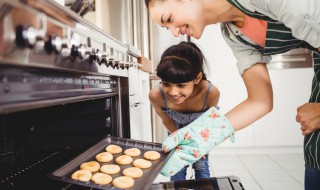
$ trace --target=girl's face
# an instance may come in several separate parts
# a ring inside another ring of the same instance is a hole
[[[170,101],[174,104],[180,104],[186,100],[192,94],[194,87],[194,81],[192,81],[185,83],[171,83],[163,81],[162,82],[162,88],[164,93]]]
[[[174,36],[178,37],[181,33],[183,35],[185,34],[194,38],[199,39],[201,36],[206,25],[204,17],[203,12],[204,11],[202,7],[201,1],[197,0],[192,1],[190,0],[167,0],[163,1],[155,1],[149,6],[151,16],[154,21],[161,26],[170,29]]]

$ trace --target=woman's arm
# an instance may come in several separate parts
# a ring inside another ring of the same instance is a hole
[[[156,87],[152,89],[151,90],[149,93],[149,98],[150,102],[158,115],[161,118],[162,122],[166,128],[170,133],[172,133],[177,130],[177,128],[174,121],[163,112],[161,106],[162,108],[162,98],[161,93],[157,87]]]
[[[247,99],[242,102],[235,107],[231,110],[225,115],[229,120],[233,126],[235,131],[242,129],[248,126],[262,117],[271,111],[273,107],[273,96],[272,87],[268,71],[265,63],[257,63],[250,68],[246,70],[242,76],[246,87],[248,96]]]

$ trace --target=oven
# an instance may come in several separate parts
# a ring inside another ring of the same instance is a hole
[[[127,46],[117,41],[70,10],[50,0],[0,0],[0,7],[0,142],[0,189],[19,189],[23,190],[48,189],[82,189],[82,187],[48,179],[47,175],[101,140],[109,136],[125,138],[130,138],[128,76],[128,69],[137,67],[137,59],[135,52],[131,52]]]

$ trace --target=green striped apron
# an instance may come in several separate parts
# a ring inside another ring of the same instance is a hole
[[[249,11],[244,7],[236,0],[226,0],[231,4],[247,15],[251,17],[268,21],[265,48],[251,44],[239,36],[235,35],[238,39],[245,44],[252,46],[264,55],[272,55],[276,54],[283,53],[292,49],[299,48],[305,48],[309,49],[313,51],[313,58],[314,72],[315,72],[312,83],[312,89],[310,98],[308,102],[320,102],[320,90],[319,86],[320,78],[320,54],[317,49],[313,47],[304,41],[297,39],[292,36],[292,32],[290,28],[288,28],[282,23],[258,12],[253,12]],[[304,146],[305,164],[314,168],[320,171],[320,130],[318,130],[313,133],[306,136],[304,140]]]

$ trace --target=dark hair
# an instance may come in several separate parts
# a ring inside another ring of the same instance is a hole
[[[203,74],[202,79],[206,80],[207,79],[204,72],[203,66],[206,62],[206,59],[197,45],[191,42],[181,42],[178,44],[172,46],[165,50],[161,57],[161,59],[157,67],[156,71],[157,76],[163,81],[174,83],[182,83],[189,82],[195,79],[200,72],[204,73]]]
[[[151,3],[154,3],[152,2],[157,1],[155,0],[145,0],[145,4],[148,9],[149,9]],[[158,0],[159,1],[165,1],[163,0]]]
[[[145,4],[148,9],[149,9],[149,3],[153,0],[145,0]]]

